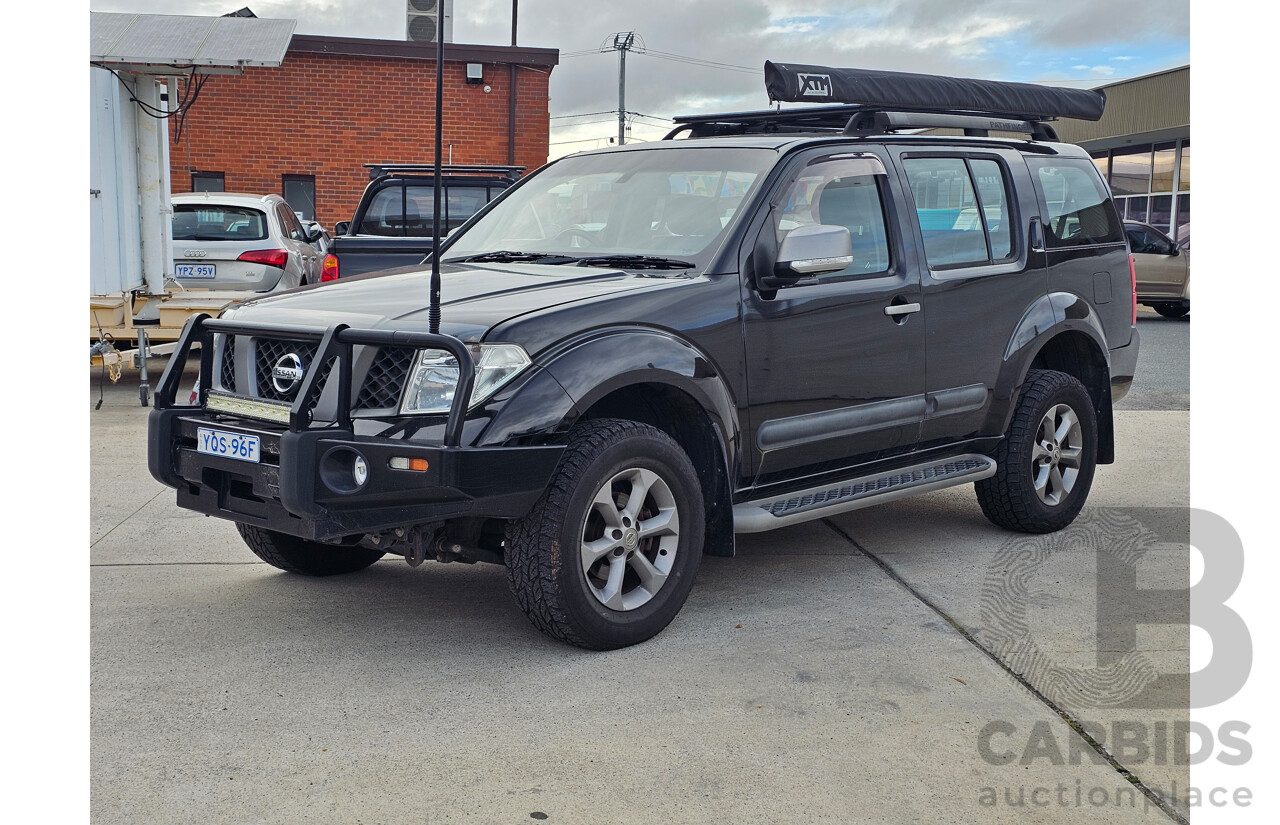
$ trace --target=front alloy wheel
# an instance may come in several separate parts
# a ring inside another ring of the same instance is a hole
[[[617,419],[599,419],[581,423],[571,431],[568,444],[545,492],[527,516],[508,525],[504,545],[504,559],[512,592],[533,624],[550,636],[581,647],[600,650],[620,648],[650,639],[670,623],[688,596],[701,558],[705,515],[700,480],[687,455],[671,437],[649,425]]]
[[[634,610],[648,603],[663,587],[672,569],[679,549],[680,519],[674,495],[664,478],[649,470],[630,467],[609,479],[595,494],[585,522],[581,546],[582,569],[592,595],[604,606],[617,611]]]

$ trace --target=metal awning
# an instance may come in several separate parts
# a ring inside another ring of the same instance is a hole
[[[90,43],[90,62],[154,74],[170,74],[194,67],[204,70],[238,69],[248,66],[276,67],[282,63],[296,26],[296,20],[234,17],[219,17],[91,12]]]

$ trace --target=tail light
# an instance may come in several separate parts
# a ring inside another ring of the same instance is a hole
[[[339,262],[337,257],[331,253],[325,255],[322,265],[322,272],[320,282],[326,282],[339,279]]]
[[[238,257],[239,261],[266,265],[283,269],[287,267],[289,254],[286,250],[280,249],[272,250],[256,250],[245,252]]]
[[[1131,296],[1132,302],[1131,325],[1136,326],[1138,307],[1136,280],[1136,270],[1134,257],[1131,253],[1129,256],[1129,266],[1131,278]]]

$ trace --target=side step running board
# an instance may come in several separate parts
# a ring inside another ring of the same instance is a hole
[[[762,532],[902,498],[988,478],[996,472],[996,462],[988,456],[969,454],[921,464],[877,475],[858,477],[833,485],[829,484],[790,494],[747,502],[733,506],[735,533]]]

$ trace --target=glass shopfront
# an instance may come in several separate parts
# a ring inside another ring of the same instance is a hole
[[[1107,179],[1122,217],[1152,225],[1184,245],[1189,245],[1190,225],[1190,138],[1175,141],[1131,146],[1091,153],[1095,163]]]

